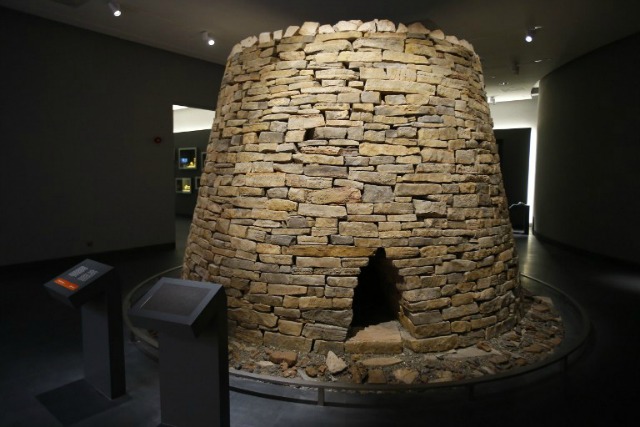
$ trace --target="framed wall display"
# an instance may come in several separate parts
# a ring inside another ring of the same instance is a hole
[[[176,183],[176,193],[183,194],[191,194],[192,192],[192,187],[191,178],[187,178],[183,177],[181,178],[177,178],[175,179]]]
[[[187,148],[178,148],[178,169],[196,169],[198,164],[197,159],[197,148],[193,147]]]

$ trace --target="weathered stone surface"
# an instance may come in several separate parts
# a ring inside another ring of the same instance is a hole
[[[313,339],[318,339],[332,341],[344,341],[347,335],[347,329],[343,327],[333,326],[334,325],[314,324],[306,324],[303,329],[302,335],[308,338]]]
[[[361,193],[357,188],[342,187],[338,188],[333,188],[322,190],[312,191],[308,192],[307,201],[312,204],[323,205],[328,205],[337,204],[342,205],[349,203],[358,202],[361,198]]]
[[[409,338],[405,341],[405,345],[413,351],[422,353],[439,352],[450,350],[456,347],[458,340],[458,335],[449,335],[449,336],[418,339]]]
[[[427,83],[409,82],[405,81],[391,80],[369,79],[365,85],[365,90],[370,91],[388,92],[397,93],[405,93],[428,94],[432,95],[435,94],[435,86]]]
[[[345,328],[349,327],[352,319],[352,314],[351,310],[334,310],[319,309],[302,312],[302,318],[325,324],[340,326]]]
[[[442,310],[442,317],[446,320],[458,318],[477,313],[479,312],[479,307],[474,301],[473,303],[452,307],[446,308]]]
[[[353,337],[346,341],[345,346],[345,350],[352,353],[379,354],[388,354],[401,353],[403,346],[402,339],[398,327],[397,322],[388,322],[377,325],[369,326],[359,332]]]
[[[276,350],[276,351],[271,352],[269,359],[271,362],[276,364],[285,363],[289,367],[295,365],[297,361],[298,355],[295,351],[280,351]]]
[[[401,145],[380,144],[368,143],[363,143],[359,145],[359,153],[364,156],[377,156],[381,155],[400,156],[415,154],[420,152],[419,147],[408,147]]]
[[[283,186],[285,182],[285,174],[281,173],[257,173],[253,174],[246,174],[244,185],[254,187],[274,187]]]
[[[341,222],[339,225],[339,230],[340,234],[349,236],[360,237],[378,237],[379,232],[377,227],[374,223],[362,222]]]
[[[346,362],[337,356],[332,350],[327,353],[326,361],[327,369],[330,373],[335,374],[339,373],[345,370],[347,366]]]
[[[394,196],[393,191],[391,186],[386,186],[368,185],[364,184],[364,191],[362,197],[362,202],[390,202],[394,200]]]
[[[411,384],[415,382],[419,375],[418,371],[414,369],[400,368],[401,369],[393,370],[393,374],[397,381],[404,384]]]
[[[291,130],[302,129],[306,129],[313,128],[325,125],[325,120],[323,115],[317,114],[315,115],[309,115],[293,116],[289,118],[288,123],[288,129]]]
[[[412,200],[415,208],[415,212],[417,215],[429,217],[445,217],[447,212],[447,207],[446,203],[442,202],[434,202],[422,200]]]
[[[311,351],[313,341],[309,338],[289,336],[266,331],[264,334],[264,345],[276,348],[288,349],[304,353]]]
[[[347,215],[346,208],[343,206],[332,206],[316,204],[312,204],[300,203],[298,213],[305,216],[320,217],[337,217],[335,218],[343,217]]]

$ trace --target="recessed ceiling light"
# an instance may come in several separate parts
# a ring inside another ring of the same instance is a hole
[[[203,41],[205,41],[209,46],[213,46],[215,43],[214,39],[211,37],[207,31],[203,31],[201,34]]]
[[[115,17],[119,17],[122,14],[120,6],[118,2],[114,0],[109,0],[108,2],[108,6]]]
[[[506,81],[503,81],[498,83],[500,86],[505,86],[509,84],[510,83]]]
[[[538,30],[542,28],[541,26],[534,26],[534,27],[528,30],[527,31],[525,35],[525,40],[528,44],[529,43],[533,42],[534,38],[535,35]]]

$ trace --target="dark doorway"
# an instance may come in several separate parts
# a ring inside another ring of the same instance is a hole
[[[527,204],[528,188],[529,164],[531,128],[519,128],[517,129],[502,129],[494,131],[498,147],[500,158],[500,163],[507,200],[509,205],[516,204],[520,202]]]
[[[358,283],[354,291],[352,327],[362,327],[381,323],[397,319],[398,315],[400,295],[396,287],[399,276],[398,271],[386,257],[385,249],[379,248],[374,256],[370,257],[368,265],[362,269],[358,279]]]

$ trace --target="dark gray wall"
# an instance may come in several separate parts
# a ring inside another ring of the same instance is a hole
[[[176,194],[175,205],[175,211],[178,216],[192,217],[196,204],[198,191],[195,187],[196,177],[201,177],[203,169],[202,153],[206,153],[208,143],[211,130],[197,130],[199,131],[183,132],[174,134],[174,143],[176,150],[176,159],[174,162],[175,177],[186,177],[191,178],[192,186],[192,194]],[[180,148],[197,148],[197,166],[196,170],[178,169],[177,153]]]
[[[498,146],[500,158],[500,164],[507,200],[510,205],[520,202],[527,203],[529,162],[531,129],[529,128],[518,128],[514,129],[503,129],[493,130]]]
[[[108,251],[174,243],[174,196],[172,103],[214,109],[223,67],[0,8],[0,57],[2,61],[2,78],[0,82],[0,198],[0,265],[6,265]],[[162,137],[162,143],[154,143],[154,137]]]
[[[640,169],[640,86],[638,82],[638,65],[640,61],[640,33],[631,37],[599,49],[564,66],[545,77],[540,83],[538,138],[534,224],[536,234],[579,249],[634,263],[640,263]]]

